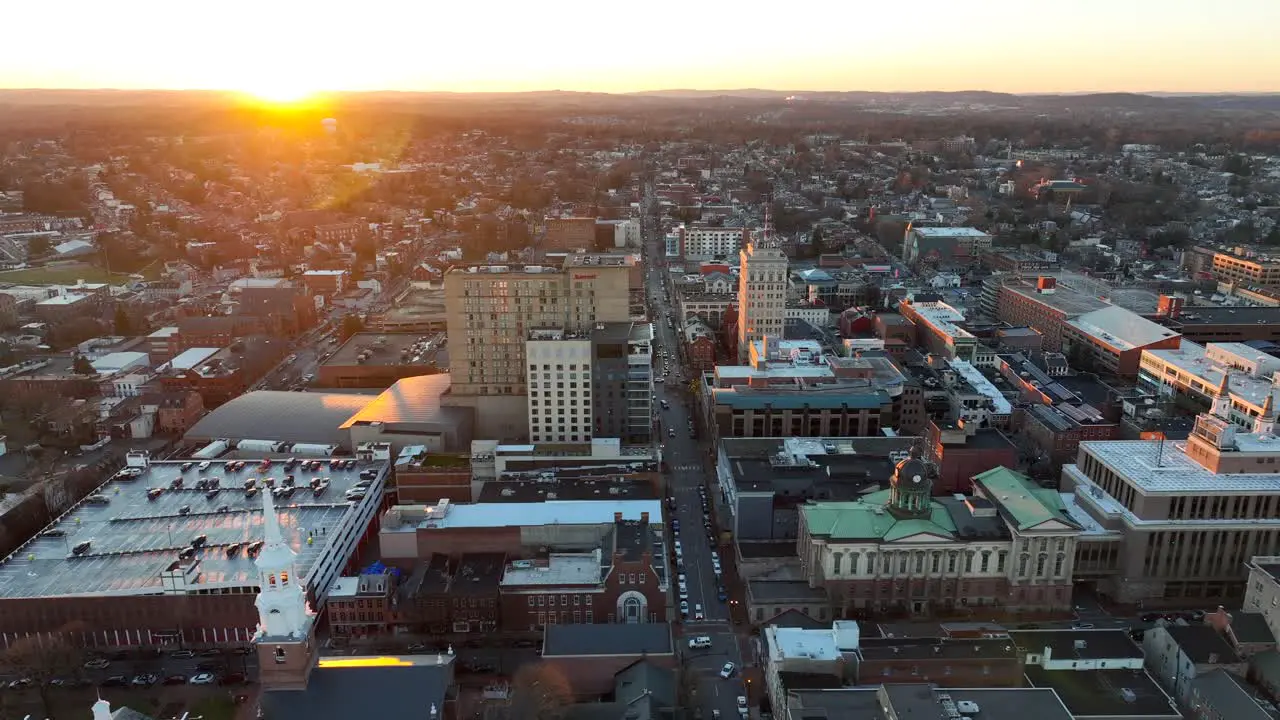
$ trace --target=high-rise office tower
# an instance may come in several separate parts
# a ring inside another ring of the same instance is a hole
[[[740,363],[747,363],[751,344],[770,335],[780,338],[783,334],[785,318],[788,259],[781,249],[771,240],[767,227],[759,236],[740,251],[740,265],[738,311],[738,354]]]

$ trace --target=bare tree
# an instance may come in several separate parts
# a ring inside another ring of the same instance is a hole
[[[508,717],[509,720],[560,720],[573,701],[572,690],[568,680],[558,668],[545,662],[522,665],[513,678]]]
[[[0,669],[21,679],[30,680],[38,691],[44,715],[48,715],[50,709],[48,692],[52,679],[80,674],[85,657],[83,649],[62,639],[62,634],[70,629],[65,628],[51,636],[22,638],[13,643],[0,656]]]

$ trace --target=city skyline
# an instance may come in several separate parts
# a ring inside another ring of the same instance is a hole
[[[10,8],[12,27],[57,27],[58,52],[50,52],[51,39],[39,33],[22,33],[0,49],[0,88],[237,90],[283,101],[325,91],[517,92],[555,90],[620,93],[679,89],[714,90],[765,88],[783,91],[873,91],[896,92],[982,90],[1017,93],[1154,92],[1255,93],[1280,91],[1280,47],[1240,41],[1241,28],[1280,25],[1280,3],[1245,0],[1211,11],[1196,3],[1141,0],[1120,4],[1083,0],[1062,11],[1031,14],[1013,0],[990,0],[980,11],[932,0],[916,4],[908,26],[900,28],[890,19],[826,0],[814,3],[792,23],[780,24],[750,13],[729,14],[667,0],[646,4],[643,13],[594,7],[578,0],[565,0],[554,9],[515,7],[482,17],[469,5],[425,8],[396,0],[371,3],[354,16],[321,15],[288,1],[265,6],[230,0],[217,15],[143,0],[127,16],[107,6],[76,7],[74,18],[53,16],[42,5]]]

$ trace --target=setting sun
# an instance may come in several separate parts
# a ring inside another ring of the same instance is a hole
[[[282,83],[265,83],[259,86],[246,88],[244,92],[261,101],[277,104],[292,104],[308,99],[316,93],[315,89],[303,86],[281,82]]]

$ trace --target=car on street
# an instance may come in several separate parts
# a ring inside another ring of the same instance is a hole
[[[193,685],[210,685],[215,683],[217,679],[213,673],[203,672],[195,675],[190,678],[189,683]]]
[[[673,428],[669,428],[668,431],[668,437],[674,438],[675,436],[675,432]]]
[[[1072,628],[1076,630],[1091,629],[1095,628],[1094,624],[1086,622],[1076,622],[1072,624]]]
[[[128,677],[124,675],[113,675],[103,680],[100,684],[101,687],[126,687],[129,683]]]
[[[221,677],[218,682],[222,685],[236,685],[245,683],[247,677],[242,673],[231,673]]]
[[[688,617],[689,611],[689,605],[688,601],[680,601],[680,612],[683,617]]]
[[[185,685],[188,681],[188,677],[183,674],[174,674],[167,676],[163,679],[162,684],[167,686],[178,685]]]
[[[27,689],[35,686],[34,680],[27,678],[19,678],[8,683],[8,689]]]
[[[727,679],[733,676],[736,671],[736,665],[732,662],[726,662],[719,673],[721,678]]]
[[[170,654],[170,657],[174,659],[187,659],[195,657],[195,653],[190,650],[180,650]]]
[[[701,604],[696,604],[694,607],[694,620],[705,620],[705,615]]]
[[[697,636],[690,639],[688,645],[689,649],[706,649],[712,647],[712,639],[708,636]]]
[[[149,687],[155,684],[159,679],[156,675],[148,673],[146,674],[140,674],[136,676],[131,680],[131,684],[136,687]]]
[[[95,658],[86,662],[83,667],[86,669],[105,669],[110,665],[110,661],[104,658]]]
[[[738,696],[736,699],[736,705],[739,716],[746,719],[749,715],[749,710],[746,696]]]

